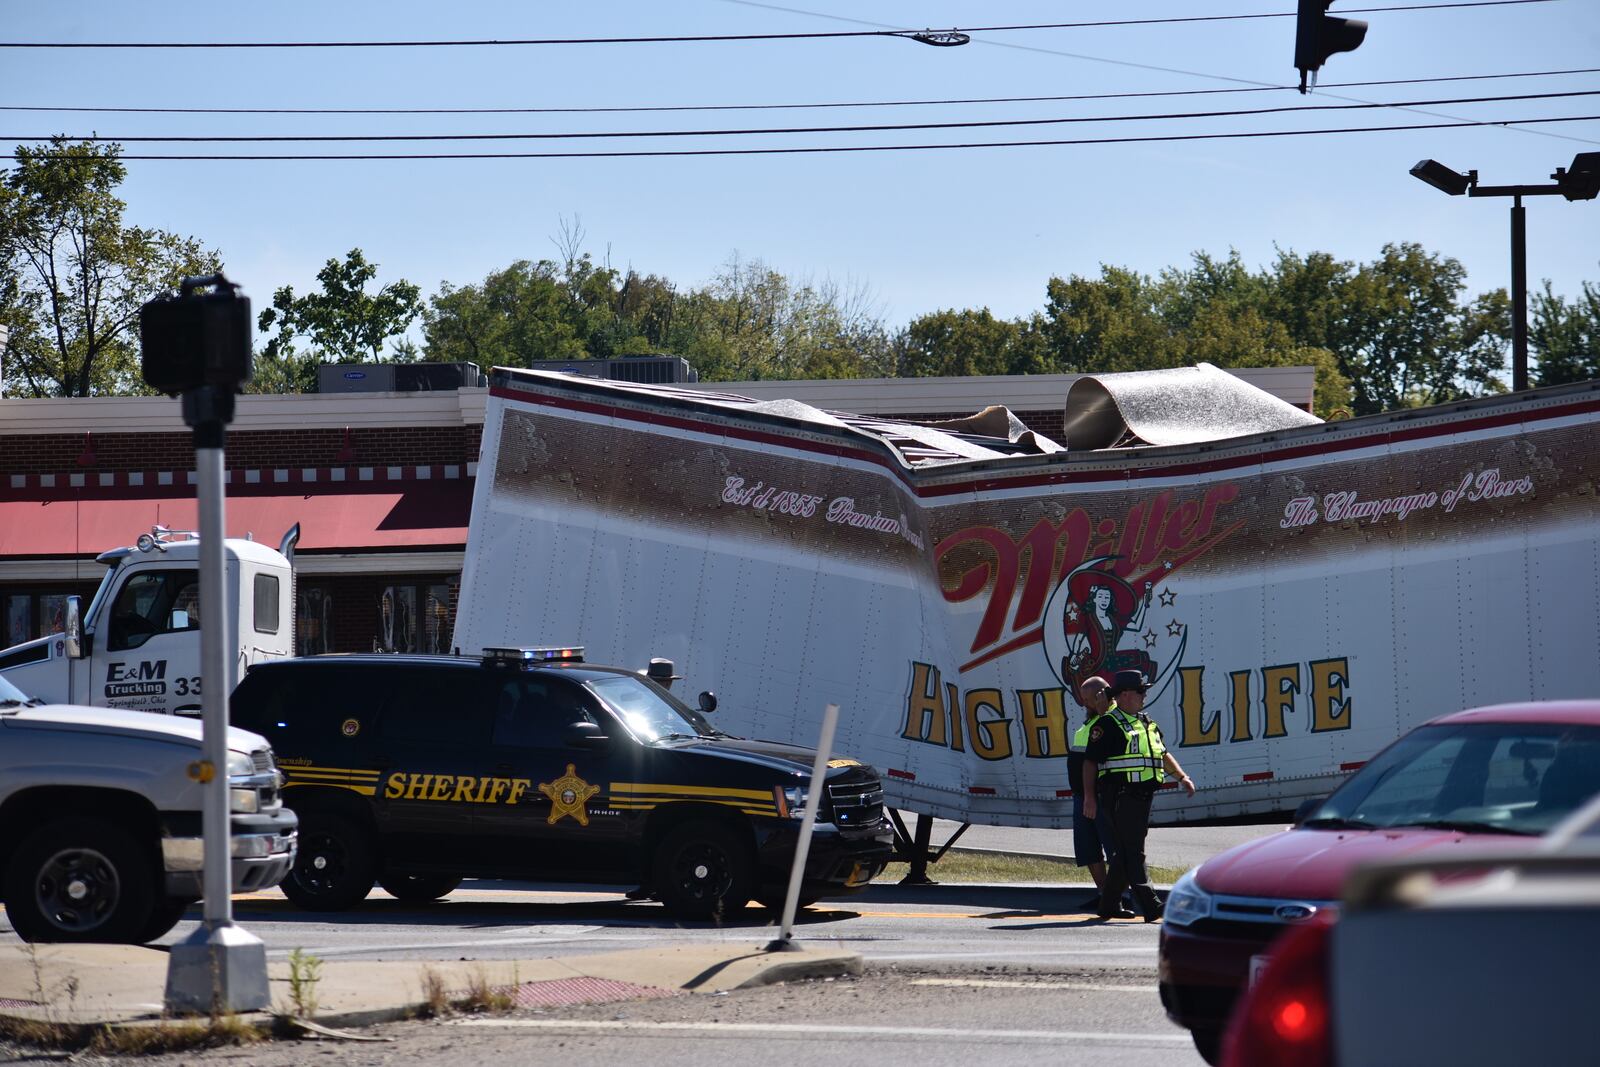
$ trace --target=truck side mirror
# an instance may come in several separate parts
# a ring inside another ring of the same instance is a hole
[[[74,660],[85,658],[86,652],[84,645],[81,613],[82,609],[81,596],[72,595],[66,598],[64,627],[65,649],[67,657]]]
[[[714,693],[710,691],[704,691],[699,694],[698,701],[699,710],[704,714],[708,715],[715,711],[718,704],[717,699]]]
[[[575,721],[563,728],[563,741],[567,746],[575,748],[604,748],[609,742],[608,736],[604,735],[599,724],[587,721]]]
[[[1298,806],[1295,812],[1293,822],[1295,826],[1299,826],[1314,814],[1326,798],[1318,797],[1302,801]]]

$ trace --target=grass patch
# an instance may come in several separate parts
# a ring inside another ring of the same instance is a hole
[[[251,1044],[265,1040],[268,1035],[265,1029],[236,1015],[221,1015],[211,1019],[175,1020],[112,1026],[73,1024],[11,1018],[0,1020],[0,1037],[40,1049],[91,1052],[103,1055],[142,1055]]]
[[[1066,859],[1058,860],[1003,854],[961,852],[953,850],[928,868],[929,876],[937,882],[956,884],[991,884],[1025,882],[1092,885],[1092,880],[1087,870]],[[1149,866],[1147,870],[1152,883],[1172,883],[1189,868]],[[897,882],[908,874],[909,864],[896,862],[891,864],[873,881],[882,882]]]

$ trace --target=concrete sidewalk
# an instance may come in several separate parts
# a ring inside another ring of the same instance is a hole
[[[698,944],[562,958],[504,961],[323,961],[313,992],[318,1006],[313,1021],[331,1027],[362,1026],[411,1016],[430,1000],[430,988],[455,1001],[475,990],[491,989],[516,1006],[555,1005],[615,1001],[689,993],[713,993],[789,980],[859,974],[864,968],[859,954],[810,948],[772,953],[755,943]],[[118,945],[0,945],[0,1017],[69,1025],[120,1024],[161,1017],[168,958],[165,949]],[[293,1015],[288,962],[270,962],[271,1015]]]

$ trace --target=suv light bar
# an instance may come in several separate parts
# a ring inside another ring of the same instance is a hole
[[[584,662],[584,648],[580,646],[563,647],[488,647],[483,650],[483,661],[485,665],[527,669],[537,665],[560,662]]]

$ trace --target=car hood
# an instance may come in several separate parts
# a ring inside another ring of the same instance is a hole
[[[678,750],[684,753],[703,757],[728,759],[751,764],[790,775],[809,776],[815,757],[815,750],[779,742],[725,737],[703,739]],[[827,778],[836,779],[865,767],[857,761],[837,758],[830,761]]]
[[[1429,855],[1447,859],[1453,849],[1524,851],[1537,842],[1538,838],[1499,834],[1467,833],[1456,831],[1399,828],[1387,830],[1341,830],[1295,829],[1244,843],[1206,861],[1196,872],[1196,880],[1203,890],[1224,895],[1306,900],[1331,900],[1339,898],[1347,875],[1358,865]]]
[[[200,746],[202,734],[201,720],[152,713],[69,705],[46,705],[19,709],[0,718],[0,724],[7,728],[107,734]],[[258,734],[235,727],[229,727],[229,749],[249,753],[268,746],[266,740]]]

